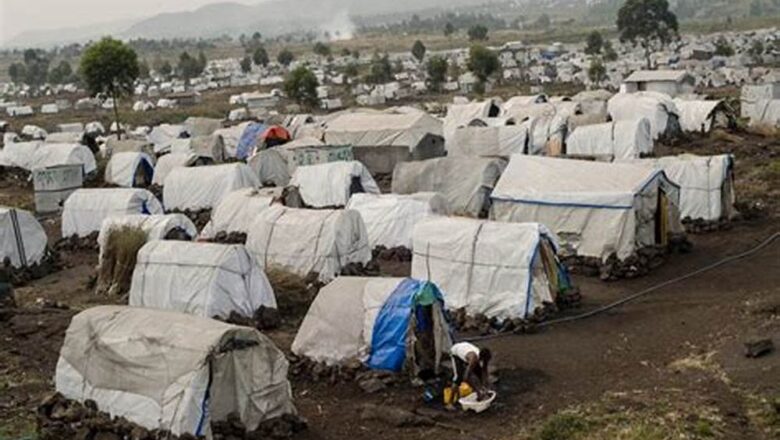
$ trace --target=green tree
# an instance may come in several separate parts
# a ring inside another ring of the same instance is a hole
[[[548,14],[542,14],[535,22],[535,27],[542,29],[546,29],[550,27],[552,23],[552,21]]]
[[[205,54],[203,50],[199,50],[198,61],[198,65],[200,73],[203,73],[208,63],[208,61]]]
[[[484,84],[485,81],[499,69],[500,65],[498,57],[494,52],[480,45],[473,45],[470,49],[469,58],[467,66],[470,71]]]
[[[416,40],[413,45],[411,51],[412,54],[418,62],[422,62],[424,58],[426,52],[426,48],[424,44],[420,40]]]
[[[12,83],[20,84],[24,82],[26,77],[26,69],[24,64],[16,62],[10,65],[8,69],[8,74],[11,79]]]
[[[24,82],[32,87],[36,87],[44,84],[47,80],[50,61],[45,52],[41,50],[31,49],[25,50],[23,55],[25,70],[25,77]]]
[[[145,59],[139,62],[139,78],[146,79],[150,77],[150,69],[149,65]]]
[[[341,56],[343,57],[347,57],[351,56],[351,53],[349,49],[347,48],[343,48],[341,51]]]
[[[437,92],[441,91],[441,86],[446,80],[448,70],[449,66],[447,61],[444,57],[438,56],[433,56],[429,58],[426,69],[428,84],[431,89]]]
[[[300,66],[288,73],[283,86],[286,94],[289,98],[294,100],[301,105],[310,108],[316,107],[318,103],[317,92],[317,88],[319,84],[317,79],[313,72],[304,66]]]
[[[80,66],[80,72],[88,90],[94,95],[102,94],[112,98],[115,119],[117,127],[121,127],[118,108],[118,102],[120,98],[130,95],[133,90],[134,83],[139,74],[138,58],[134,50],[121,41],[106,37],[86,49],[81,57]],[[121,130],[117,130],[117,137],[121,139]]]
[[[331,51],[330,47],[326,44],[321,42],[316,42],[313,48],[313,52],[318,55],[323,57],[327,57],[331,55]]]
[[[248,73],[251,71],[252,67],[252,61],[249,56],[245,56],[240,62],[240,67],[243,73]]]
[[[606,68],[602,62],[600,58],[594,58],[591,62],[588,71],[588,76],[592,83],[593,83],[598,87],[603,82],[607,79],[607,73]]]
[[[614,48],[610,40],[605,40],[603,46],[604,60],[608,62],[612,62],[617,61],[618,57],[617,53]]]
[[[351,62],[345,67],[344,72],[344,74],[348,77],[353,78],[357,77],[359,73],[359,69],[357,64],[353,62]]]
[[[455,31],[455,29],[452,23],[451,22],[447,22],[444,28],[444,34],[446,37],[450,37]]]
[[[73,73],[71,66],[68,62],[63,60],[54,68],[49,71],[48,77],[48,81],[53,84],[63,84],[68,82],[72,79]]]
[[[294,55],[287,49],[282,49],[277,56],[277,61],[281,64],[285,66],[289,66],[292,62],[294,59]]]
[[[661,49],[678,37],[678,22],[676,16],[669,9],[668,0],[627,0],[618,12],[617,26],[621,42],[629,42],[635,46],[641,46],[644,50],[648,69],[652,68],[651,55],[654,50]]]
[[[715,46],[715,50],[714,54],[718,56],[723,56],[728,57],[734,55],[735,52],[733,48],[730,44],[725,38],[726,37],[720,36],[714,44]]]
[[[367,79],[368,82],[374,84],[379,84],[386,83],[392,80],[393,76],[393,68],[390,62],[387,54],[379,57],[379,54],[375,54],[369,67],[369,73]]]
[[[258,42],[260,42],[262,39],[262,35],[258,32],[254,32],[252,36],[252,40]]]
[[[468,29],[468,36],[470,41],[486,41],[488,38],[488,30],[486,26],[482,25],[475,25]]]
[[[264,46],[260,46],[255,49],[253,56],[253,61],[255,65],[266,67],[270,60],[268,54]]]
[[[750,49],[749,48],[748,52],[752,59],[755,64],[760,64],[763,60],[763,55],[766,49],[764,43],[759,39],[757,39],[752,42]]]
[[[604,44],[604,39],[599,31],[595,30],[588,35],[586,47],[584,51],[588,55],[598,55],[602,52]]]
[[[185,51],[180,55],[178,64],[177,69],[178,74],[185,79],[189,80],[190,79],[199,76],[202,72],[206,64],[202,65],[199,60],[189,55],[189,53]]]
[[[160,66],[157,70],[157,72],[165,78],[169,78],[172,74],[173,72],[173,68],[169,61],[165,60]]]

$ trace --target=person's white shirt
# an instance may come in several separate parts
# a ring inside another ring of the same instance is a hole
[[[478,347],[468,342],[460,342],[452,345],[450,352],[451,355],[460,359],[465,362],[467,362],[467,355],[470,353],[474,353],[479,358],[480,351]]]

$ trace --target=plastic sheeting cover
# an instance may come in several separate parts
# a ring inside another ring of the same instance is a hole
[[[347,205],[353,189],[353,180],[359,180],[361,192],[379,194],[380,190],[370,173],[363,164],[357,161],[348,162],[333,162],[322,164],[297,167],[288,185],[298,187],[305,204],[316,208],[329,207],[342,207]]]

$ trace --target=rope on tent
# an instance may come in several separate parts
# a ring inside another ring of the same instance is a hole
[[[534,328],[541,328],[580,320],[596,316],[655,292],[665,287],[688,279],[703,273],[753,255],[765,248],[780,237],[780,232],[776,232],[764,240],[748,250],[738,254],[726,257],[713,263],[683,275],[663,282],[647,288],[639,292],[622,299],[590,311],[576,315],[550,320],[536,324]],[[494,339],[507,336],[514,335],[514,333],[502,333],[498,334],[488,335],[458,339],[461,341],[468,341],[473,342]]]

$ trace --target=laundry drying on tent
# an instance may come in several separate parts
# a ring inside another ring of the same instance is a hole
[[[396,247],[412,248],[412,234],[414,227],[418,222],[435,215],[449,215],[449,208],[444,197],[436,193],[424,192],[407,195],[389,194],[355,194],[350,198],[347,208],[359,212],[366,226],[367,230],[369,243],[372,249],[382,246],[389,249]]]
[[[423,371],[438,373],[442,360],[448,360],[448,353],[452,343],[449,325],[443,311],[442,294],[436,284],[409,278],[387,278],[339,277],[321,289],[309,309],[292,344],[292,353],[328,365],[344,365],[357,359],[371,369],[399,372],[405,370],[416,376]]]
[[[276,309],[276,300],[272,288],[265,274],[243,245],[235,245],[167,240],[155,240],[145,244],[138,252],[129,295],[129,306],[163,309],[207,317],[229,318],[232,312],[250,319],[260,307]]]
[[[214,208],[227,194],[240,188],[259,187],[260,183],[257,178],[248,166],[242,163],[229,164],[194,167],[177,167],[170,171],[164,182],[163,191],[163,199],[167,210],[190,210],[194,211]]]
[[[344,162],[340,161],[316,165],[302,166],[297,167],[288,185],[297,187],[306,206],[317,208],[332,207],[345,207],[351,195],[361,193],[380,194],[379,187],[365,166],[357,161]]]
[[[111,216],[104,219],[101,226],[98,236],[99,254],[99,261],[102,260],[109,237],[112,231],[120,229],[124,227],[136,227],[141,229],[146,235],[146,241],[169,239],[186,240],[192,240],[197,237],[197,229],[191,220],[182,214],[175,213],[173,214],[161,214],[151,215],[135,214]]]
[[[80,402],[94,401],[98,409],[114,417],[122,417],[145,428],[169,431],[174,435],[188,434],[212,438],[212,423],[226,420],[229,414],[237,414],[247,430],[256,430],[261,423],[286,414],[296,414],[290,384],[287,378],[288,363],[283,352],[268,338],[253,328],[226,324],[212,319],[167,311],[123,306],[100,306],[88,309],[74,316],[66,332],[55,374],[56,390],[67,398]]]
[[[252,253],[263,268],[275,267],[303,277],[316,272],[320,281],[327,282],[336,277],[345,266],[355,263],[363,265],[368,263],[372,257],[365,225],[358,212],[351,210],[320,210],[288,208],[280,205],[274,205],[263,211],[252,224],[246,242],[247,249]]]
[[[585,156],[609,159],[632,159],[653,153],[654,144],[650,122],[645,118],[631,120],[622,120],[600,124],[582,126],[575,128],[566,141],[566,155],[573,156]]]
[[[255,188],[244,188],[228,193],[214,209],[211,214],[211,218],[200,233],[200,238],[209,239],[215,238],[220,234],[242,234],[244,238],[261,213],[269,208],[274,200],[273,196],[266,194]]]
[[[545,227],[537,223],[509,223],[453,217],[431,217],[421,221],[414,227],[412,271],[413,277],[432,281],[441,287],[447,309],[452,310],[464,309],[469,316],[482,315],[500,320],[529,319],[549,305],[555,304],[559,296],[567,293],[572,288],[566,268],[557,259],[557,238]]]
[[[124,187],[146,187],[152,184],[154,173],[154,166],[153,159],[145,153],[127,152],[113,154],[110,159],[106,167],[104,177],[105,182],[111,184]]]
[[[152,193],[144,189],[126,188],[92,188],[88,189],[79,189],[73,192],[64,203],[62,215],[62,237],[66,238],[75,235],[79,237],[85,237],[100,231],[104,220],[111,216],[135,214],[163,214],[163,209],[161,204]]]
[[[435,192],[440,194],[446,199],[451,212],[455,215],[463,215],[473,217],[486,217],[490,206],[490,193],[504,170],[507,162],[501,159],[491,158],[456,157],[447,157],[420,161],[402,163],[397,166],[393,174],[392,185],[392,192],[398,194],[412,194],[420,192]]]
[[[679,211],[679,188],[661,171],[624,163],[609,163],[519,155],[515,154],[493,190],[491,219],[509,222],[536,222],[544,225],[558,236],[564,253],[598,258],[604,262],[613,252],[619,260],[625,260],[643,247],[666,246],[672,236],[683,232]]]

